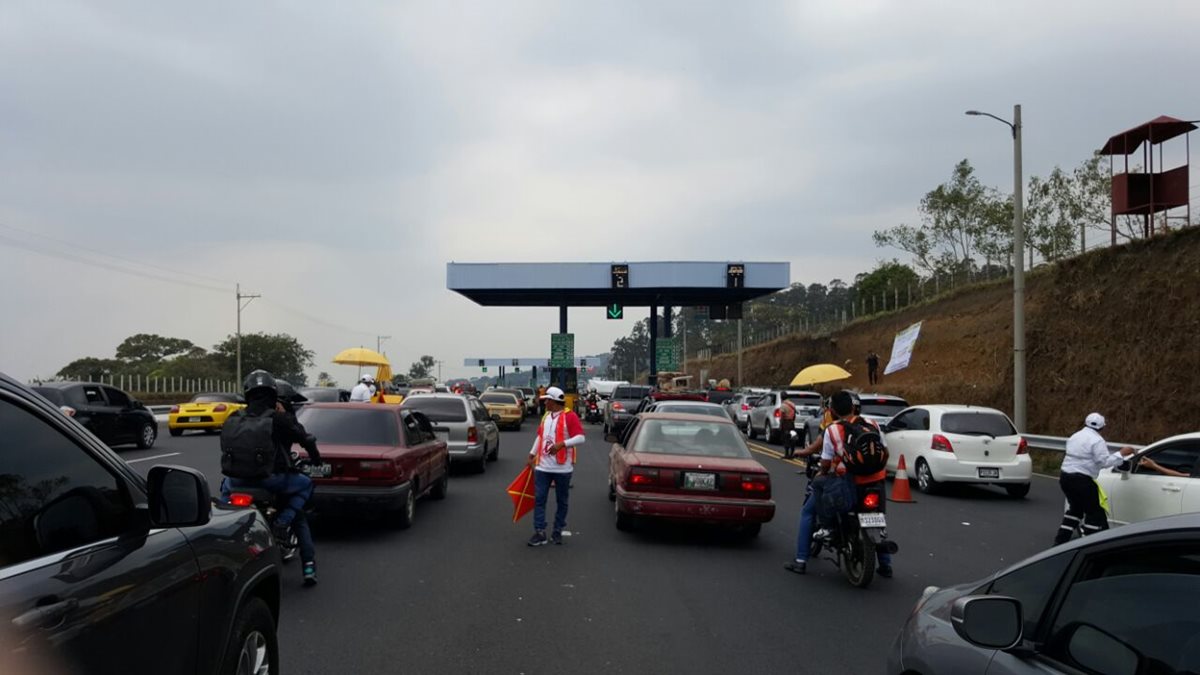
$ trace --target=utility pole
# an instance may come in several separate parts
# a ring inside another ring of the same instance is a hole
[[[392,339],[392,336],[388,335],[381,335],[377,337],[377,347],[376,351],[382,354],[381,346],[383,341]]]
[[[253,299],[261,297],[259,294],[240,294],[240,283],[236,285],[237,318],[236,341],[236,370],[237,382],[239,385],[243,382],[242,376],[241,314],[242,310],[251,303]],[[244,305],[242,300],[246,300]]]
[[[436,364],[438,368],[438,376],[437,381],[440,382],[442,381],[442,372],[441,372],[443,361],[437,359]]]
[[[742,376],[743,376],[742,367],[743,338],[742,327],[742,319],[737,319],[737,386],[740,388],[744,386]]]

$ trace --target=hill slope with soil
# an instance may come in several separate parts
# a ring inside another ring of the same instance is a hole
[[[1110,421],[1105,436],[1111,440],[1144,442],[1200,428],[1200,390],[1194,382],[1200,370],[1200,227],[1145,241],[1097,251],[1057,264],[1042,267],[1027,276],[1028,424],[1030,433],[1062,436],[1077,430],[1088,411],[1101,411]],[[743,366],[746,384],[785,385],[802,366],[823,362],[843,364],[855,377],[836,386],[901,395],[913,403],[961,403],[991,406],[1012,413],[1012,281],[1004,280],[961,289],[955,294],[874,318],[857,321],[824,336],[793,335],[744,351]],[[867,351],[875,350],[886,365],[895,333],[918,321],[924,321],[910,367],[885,377],[877,388],[868,386],[865,362]],[[690,373],[707,368],[710,378],[736,377],[736,355],[726,354],[705,362],[689,361]]]

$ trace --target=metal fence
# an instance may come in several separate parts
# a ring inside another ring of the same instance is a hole
[[[110,374],[94,378],[85,375],[54,378],[50,380],[33,380],[28,384],[35,385],[53,381],[69,381],[92,382],[108,385],[133,394],[140,395],[194,394],[199,393],[240,393],[241,389],[236,382],[209,378],[151,377],[138,374]]]

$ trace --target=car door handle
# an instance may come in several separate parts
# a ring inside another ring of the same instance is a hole
[[[1177,485],[1164,485],[1161,489],[1168,492],[1182,492],[1182,487]]]
[[[78,606],[78,601],[74,598],[37,607],[12,619],[12,623],[17,629],[26,630],[37,628],[50,628],[60,623],[66,616]]]

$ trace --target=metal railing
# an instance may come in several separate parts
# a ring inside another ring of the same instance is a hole
[[[1023,434],[1030,448],[1047,451],[1060,452],[1065,452],[1066,444],[1068,439],[1064,437],[1058,437]],[[1141,444],[1128,443],[1106,442],[1111,453],[1119,450],[1123,447],[1131,447],[1138,451],[1146,446]]]

